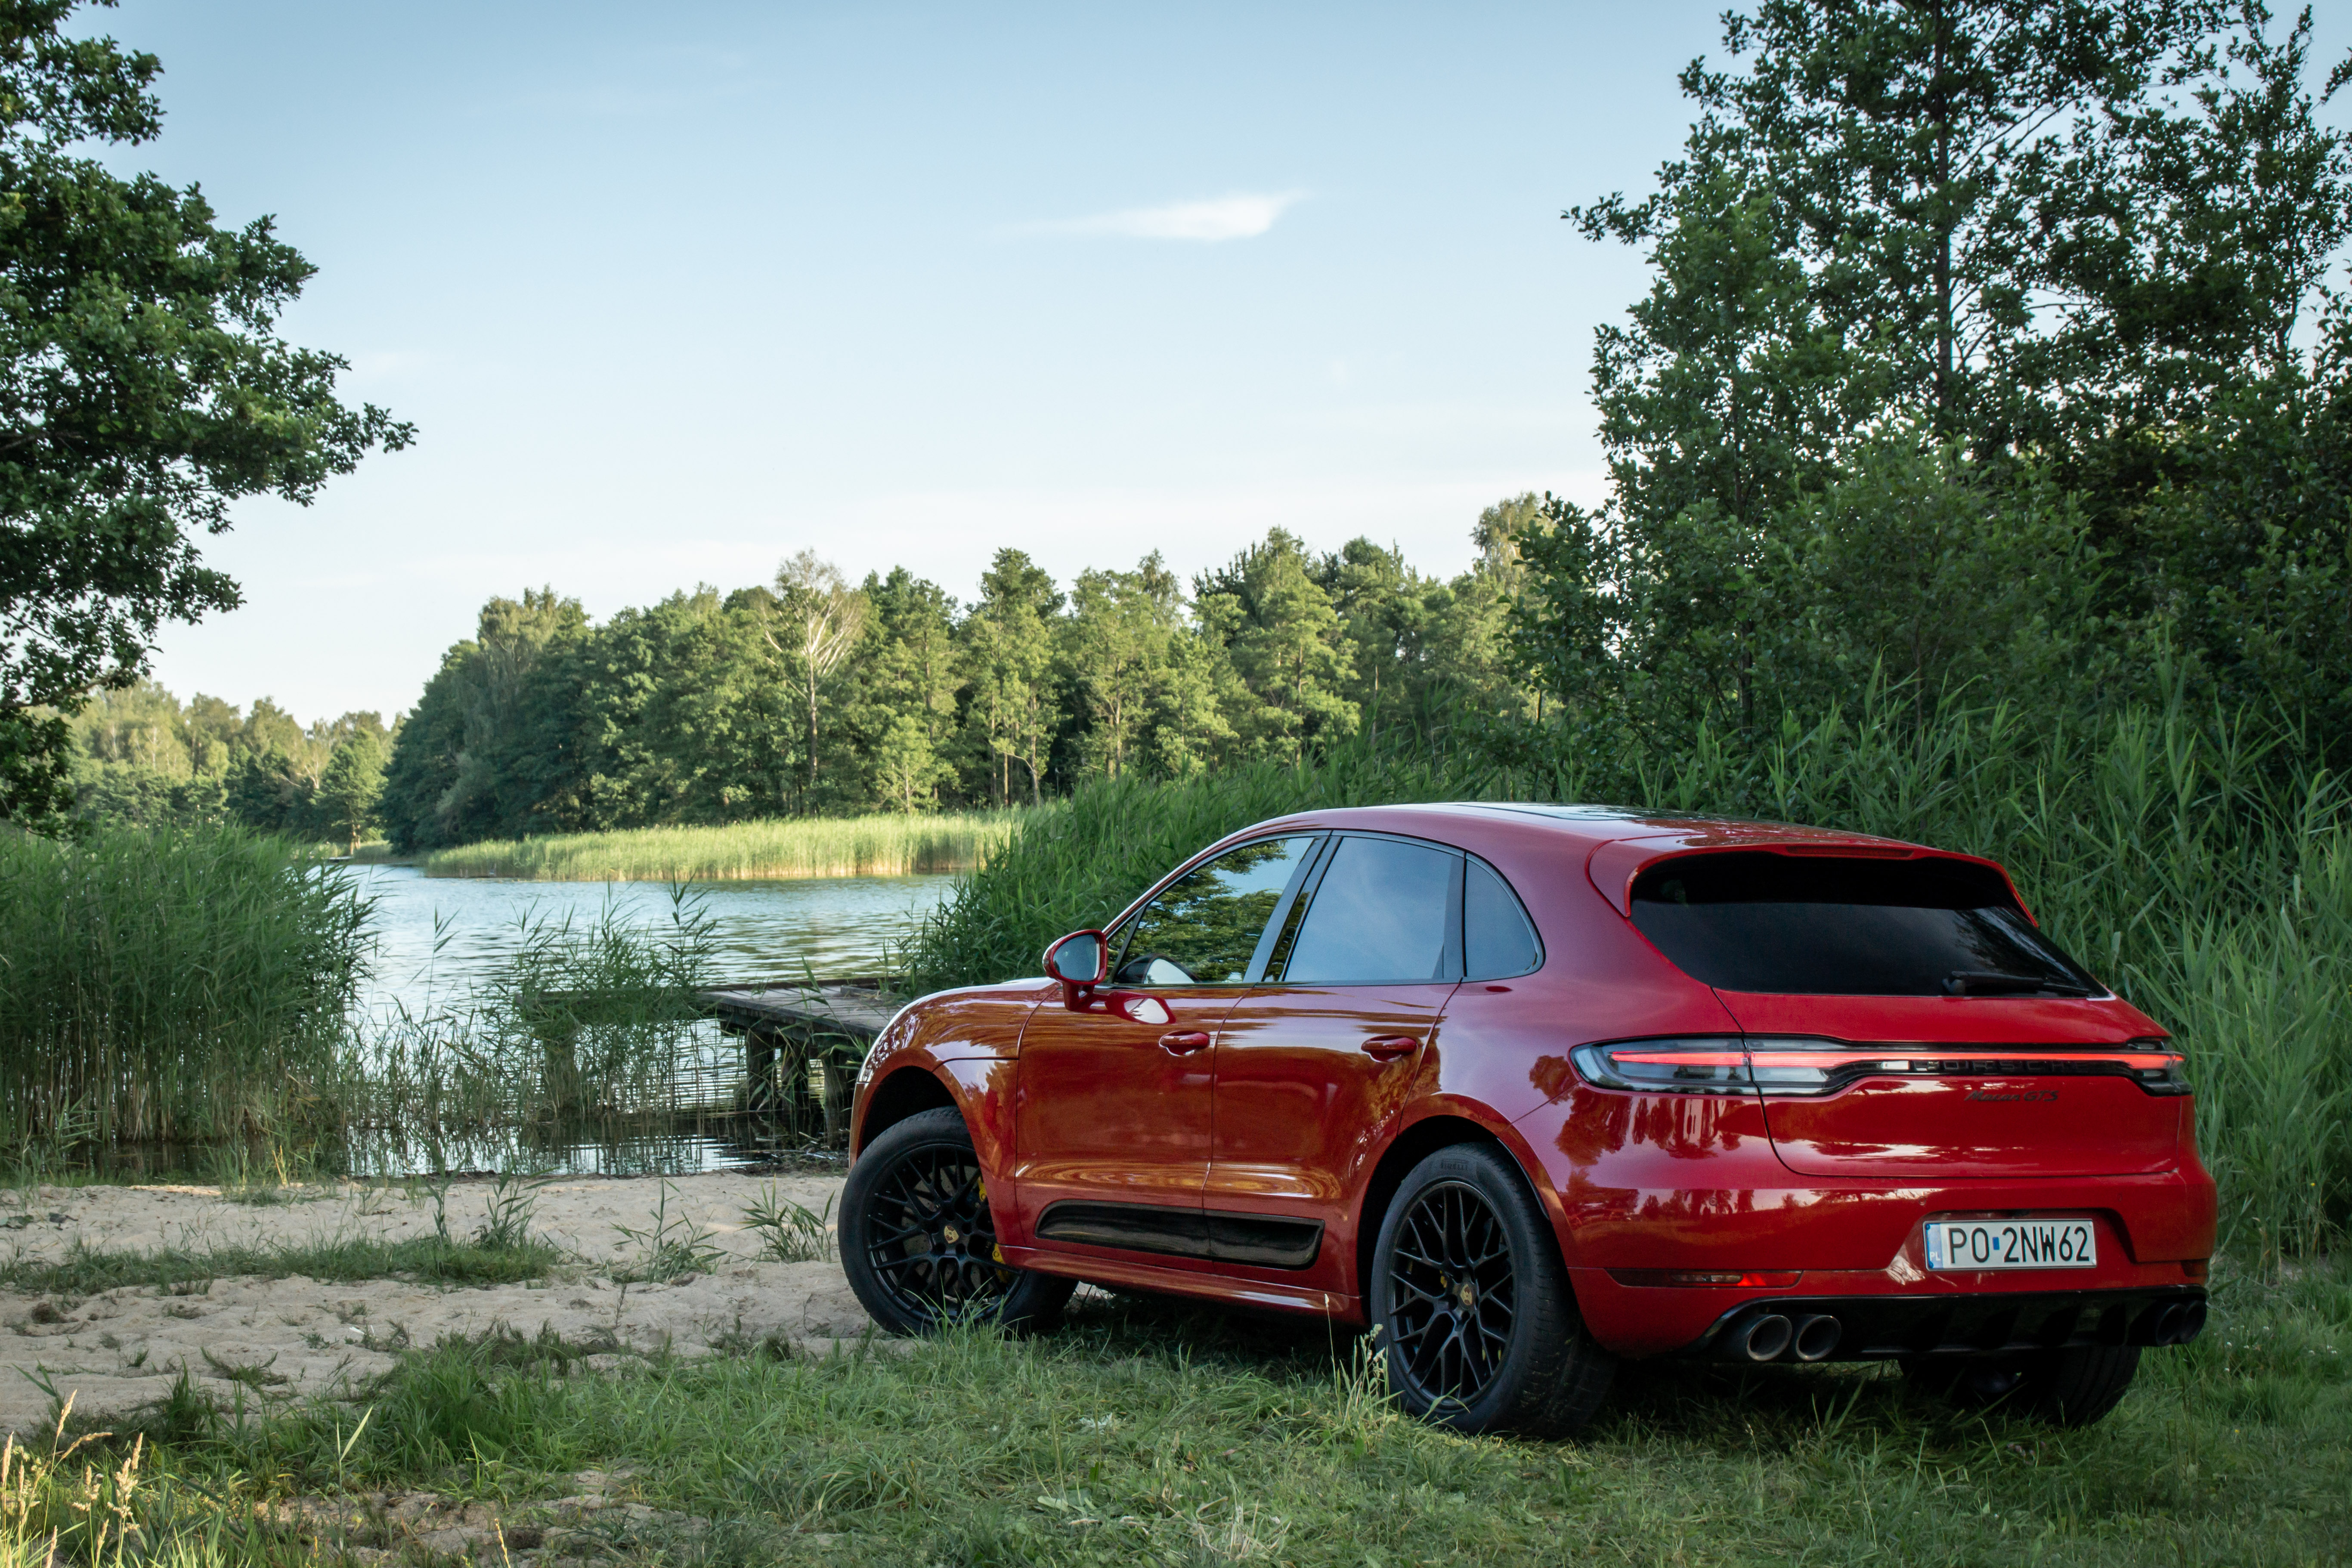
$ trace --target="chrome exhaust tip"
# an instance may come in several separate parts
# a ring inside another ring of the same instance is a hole
[[[2163,1308],[2154,1322],[2151,1338],[2158,1346],[2182,1343],[2181,1329],[2186,1316],[2185,1307],[2176,1303]]]
[[[2176,1343],[2186,1344],[2199,1337],[2206,1324],[2208,1317],[2208,1304],[2198,1300],[2184,1306],[2181,1324],[2177,1331]]]
[[[1794,1335],[1793,1326],[1786,1316],[1777,1313],[1767,1313],[1757,1318],[1748,1324],[1738,1342],[1738,1349],[1748,1361],[1761,1363],[1775,1360],[1788,1349]]]
[[[1793,1339],[1796,1358],[1801,1362],[1811,1363],[1823,1360],[1834,1351],[1842,1337],[1843,1328],[1840,1320],[1832,1315],[1819,1314],[1805,1317],[1796,1324]]]

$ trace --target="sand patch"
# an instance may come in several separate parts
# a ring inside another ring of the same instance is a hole
[[[838,1178],[720,1176],[557,1181],[535,1192],[530,1229],[575,1258],[548,1279],[487,1287],[446,1287],[394,1279],[343,1282],[246,1276],[175,1288],[134,1285],[80,1298],[0,1289],[0,1430],[34,1431],[52,1418],[53,1399],[74,1395],[76,1412],[107,1419],[163,1397],[184,1370],[216,1399],[268,1405],[303,1396],[344,1394],[393,1365],[400,1350],[506,1325],[528,1336],[547,1328],[571,1341],[610,1343],[616,1351],[698,1355],[777,1339],[814,1353],[864,1335],[871,1325],[835,1262],[770,1262],[744,1211],[769,1191],[819,1212],[839,1194]],[[51,1187],[0,1194],[0,1258],[61,1262],[76,1246],[104,1252],[321,1245],[352,1239],[395,1241],[435,1235],[435,1205],[388,1189],[346,1185],[306,1190],[300,1201],[257,1208],[204,1187]],[[644,1249],[619,1228],[646,1232],[665,1198],[670,1226],[693,1227],[714,1254],[708,1268],[666,1283],[616,1283]],[[453,1238],[467,1238],[485,1222],[490,1184],[467,1181],[448,1189],[444,1222]]]

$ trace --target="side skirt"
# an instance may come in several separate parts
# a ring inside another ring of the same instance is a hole
[[[1050,1205],[1040,1217],[1035,1233],[1040,1241],[1069,1243],[1286,1269],[1307,1268],[1317,1260],[1323,1232],[1322,1223],[1256,1215],[1098,1202],[1062,1201]]]

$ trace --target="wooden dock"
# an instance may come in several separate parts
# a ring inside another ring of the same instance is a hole
[[[725,1033],[743,1038],[745,1050],[745,1109],[783,1114],[798,1128],[804,1119],[833,1145],[845,1143],[856,1070],[867,1049],[898,1010],[898,1002],[886,996],[878,981],[853,977],[798,983],[754,982],[714,986],[696,993],[697,1002]]]

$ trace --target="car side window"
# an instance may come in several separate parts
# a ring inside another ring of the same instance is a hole
[[[1482,861],[1471,857],[1466,862],[1464,893],[1465,978],[1471,981],[1495,980],[1529,973],[1541,965],[1543,951],[1522,904],[1504,879]]]
[[[1237,985],[1244,982],[1263,933],[1317,840],[1314,835],[1258,840],[1234,848],[1185,874],[1157,896],[1126,926],[1114,983],[1130,986]]]
[[[1441,847],[1391,839],[1352,837],[1341,838],[1312,890],[1311,900],[1276,973],[1270,964],[1266,978],[1288,984],[1360,984],[1454,980],[1460,975],[1458,910],[1462,856]]]

